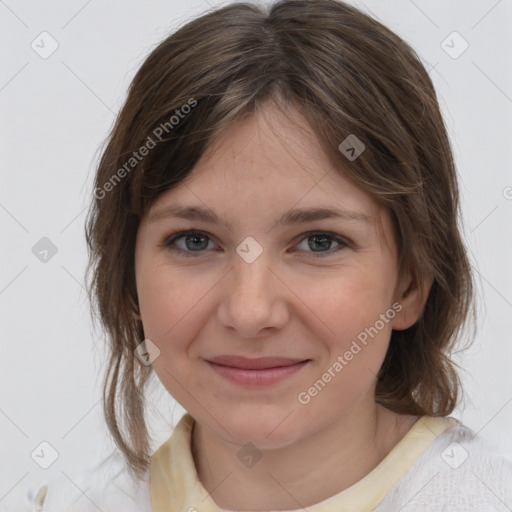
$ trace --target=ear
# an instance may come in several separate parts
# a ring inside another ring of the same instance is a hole
[[[141,320],[141,317],[139,313],[134,311],[133,313],[132,313],[135,319],[140,320]]]
[[[394,299],[401,305],[401,309],[396,309],[397,313],[392,322],[392,328],[396,330],[403,330],[413,326],[421,316],[428,298],[429,293],[434,279],[430,276],[423,276],[420,281],[415,279],[409,274],[403,279],[401,284],[398,288]]]

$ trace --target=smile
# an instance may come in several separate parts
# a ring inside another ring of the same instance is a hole
[[[307,364],[311,360],[304,360],[296,362],[289,360],[278,360],[274,359],[270,362],[269,358],[266,363],[264,358],[252,361],[244,359],[243,362],[239,359],[236,367],[232,361],[230,365],[210,360],[206,361],[213,370],[219,375],[225,379],[233,383],[244,386],[268,386],[284,380],[297,372]],[[268,367],[261,367],[266,365]]]

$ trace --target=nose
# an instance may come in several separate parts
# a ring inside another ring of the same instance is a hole
[[[232,269],[223,281],[222,299],[218,307],[218,320],[224,327],[236,331],[236,335],[240,338],[253,338],[268,335],[268,330],[281,329],[287,323],[289,316],[289,306],[287,298],[291,292],[284,282],[278,275],[278,270],[272,267],[265,250],[257,259],[249,263],[237,254],[234,258]]]

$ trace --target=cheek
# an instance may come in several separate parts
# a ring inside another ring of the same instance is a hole
[[[187,395],[180,383],[194,381],[194,376],[188,363],[188,349],[190,341],[196,337],[201,328],[198,318],[201,314],[201,304],[200,299],[204,294],[204,290],[198,290],[197,280],[191,280],[185,279],[186,272],[175,271],[171,272],[162,265],[156,265],[148,267],[140,275],[138,286],[139,303],[145,338],[150,339],[158,348],[159,354],[152,363],[155,373],[168,392],[183,406],[188,406]]]
[[[345,272],[342,277],[330,280],[328,286],[310,288],[308,304],[313,316],[321,320],[325,327],[324,330],[331,340],[335,340],[335,344],[341,349],[351,344],[351,340],[356,339],[358,335],[373,326],[390,307],[391,296],[389,283],[377,275],[360,269],[355,269],[351,272]],[[390,329],[390,323],[386,322],[384,326],[378,324],[379,330],[389,335]]]
[[[199,291],[194,289],[193,282],[184,282],[183,276],[179,276],[178,272],[170,272],[161,266],[156,265],[148,267],[142,272],[137,282],[140,311],[146,337],[153,340],[163,349],[171,339],[178,340],[181,336],[176,335],[188,314],[194,314],[194,306],[197,302]]]
[[[328,327],[322,329],[326,334],[322,339],[325,356],[319,359],[314,374],[302,391],[311,398],[315,414],[326,418],[348,408],[365,394],[375,381],[389,345],[393,312],[389,313],[391,295],[387,284],[382,280],[377,283],[377,276],[354,271],[337,280],[333,280],[325,292],[311,296],[312,309]]]
[[[191,343],[198,337],[212,313],[208,295],[218,283],[219,276],[211,272],[200,275],[197,271],[193,276],[190,269],[177,267],[171,268],[167,265],[155,263],[149,266],[141,273],[138,283],[139,306],[144,330],[144,335],[155,343],[160,350],[162,357],[155,361],[155,370],[166,361],[168,366],[178,371],[188,357],[193,357],[189,350]]]

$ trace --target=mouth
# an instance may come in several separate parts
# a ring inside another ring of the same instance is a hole
[[[208,364],[215,372],[226,380],[239,385],[246,386],[267,386],[283,380],[294,374],[305,366],[312,360],[307,359],[276,357],[267,357],[251,359],[240,356],[218,356],[205,360]]]

